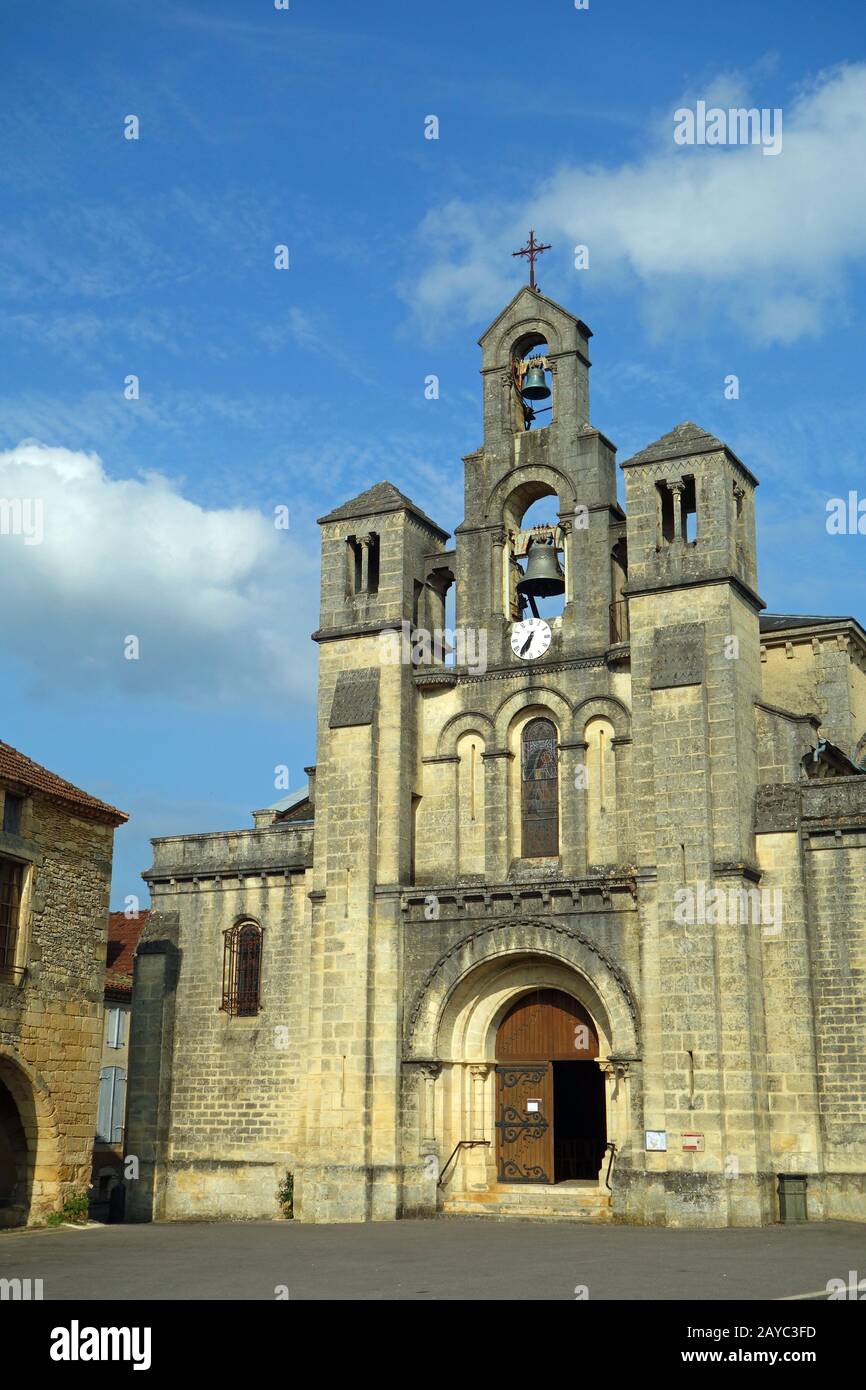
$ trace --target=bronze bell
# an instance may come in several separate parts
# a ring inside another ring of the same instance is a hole
[[[516,586],[518,593],[525,597],[549,597],[565,592],[564,574],[559,562],[557,551],[553,545],[542,542],[533,542],[528,553],[526,570]]]
[[[527,371],[521,395],[530,400],[543,400],[549,398],[552,393],[547,385],[543,368],[537,365],[532,367]]]

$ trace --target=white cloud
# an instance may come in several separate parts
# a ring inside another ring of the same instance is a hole
[[[510,255],[531,225],[556,247],[542,263],[540,281],[551,292],[571,263],[571,246],[589,245],[591,271],[572,275],[644,291],[644,307],[658,331],[702,330],[706,316],[725,312],[758,342],[788,342],[821,329],[829,309],[840,300],[846,273],[866,252],[866,183],[860,174],[866,163],[866,64],[843,66],[823,75],[783,109],[783,149],[776,157],[765,157],[760,147],[681,147],[673,142],[675,100],[660,124],[648,128],[646,152],[642,160],[612,168],[566,165],[535,187],[525,199],[504,204],[457,200],[429,213],[418,231],[430,264],[403,292],[419,318],[428,322],[447,315],[481,319],[519,284]],[[748,100],[735,77],[717,79],[694,97],[736,96],[737,104],[775,107],[752,73]]]
[[[315,622],[317,563],[287,531],[276,529],[273,518],[245,507],[207,509],[183,497],[173,482],[156,473],[133,479],[111,479],[97,455],[26,441],[0,455],[0,500],[39,503],[45,539],[15,533],[13,509],[0,510],[0,569],[5,653],[31,671],[36,689],[61,687],[110,688],[204,705],[236,701],[270,701],[310,695],[314,678],[310,631]],[[131,634],[140,638],[140,660],[124,659],[124,639]]]

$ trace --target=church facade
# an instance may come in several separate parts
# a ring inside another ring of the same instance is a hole
[[[852,617],[766,615],[757,582],[753,474],[723,442],[688,422],[624,462],[626,510],[617,503],[615,446],[589,423],[589,328],[534,288],[523,288],[481,337],[484,444],[465,460],[465,513],[453,536],[386,482],[323,516],[316,760],[305,792],[256,814],[250,830],[157,839],[147,879],[153,903],[135,961],[127,1149],[140,1163],[126,1206],[132,1220],[276,1216],[276,1185],[291,1174],[296,1218],[311,1222],[383,1220],[440,1213],[541,1215],[687,1226],[761,1225],[791,1214],[866,1220],[866,632]],[[445,645],[439,639],[454,590],[457,610]]]

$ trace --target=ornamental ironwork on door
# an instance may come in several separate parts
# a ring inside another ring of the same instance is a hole
[[[553,1179],[553,1102],[552,1071],[549,1063],[529,1065],[497,1065],[497,1170],[499,1182],[551,1183]]]

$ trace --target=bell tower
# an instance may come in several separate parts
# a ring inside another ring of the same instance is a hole
[[[624,520],[616,501],[615,447],[589,423],[589,327],[536,288],[523,287],[479,339],[482,355],[484,437],[482,447],[465,459],[465,515],[457,531],[457,624],[487,631],[490,660],[506,666],[517,663],[508,640],[513,622],[529,609],[521,604],[521,582],[530,563],[526,548],[533,538],[520,530],[523,517],[538,499],[549,498],[549,524],[535,540],[555,547],[564,585],[564,611],[552,624],[551,660],[600,653],[610,647],[610,605],[615,595],[611,559],[611,526]],[[536,554],[531,566],[549,579],[558,572],[552,558]]]

